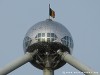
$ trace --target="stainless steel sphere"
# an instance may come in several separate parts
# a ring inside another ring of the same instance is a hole
[[[69,52],[71,55],[73,48],[73,40],[71,35],[69,31],[61,24],[57,22],[50,20],[52,19],[47,19],[47,20],[39,22],[40,23],[37,23],[30,28],[26,34],[26,35],[23,42],[24,50],[24,52],[32,52],[36,49],[38,49],[38,53],[34,56],[32,61],[30,61],[32,65],[33,65],[38,68],[42,70],[43,69],[46,67],[49,67],[55,70],[56,69],[60,68],[61,67],[65,64],[66,64],[66,62],[62,60],[61,59],[59,55],[57,54],[57,50],[59,50],[59,49],[64,52],[65,51]],[[48,66],[47,64],[46,66],[46,62],[49,62]]]

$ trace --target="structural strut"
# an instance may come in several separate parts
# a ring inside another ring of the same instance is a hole
[[[38,52],[36,49],[35,51],[30,53],[28,52],[26,52],[26,54],[16,60],[11,63],[6,65],[6,66],[1,69],[0,70],[0,75],[5,75],[9,73],[23,65],[28,62],[32,60],[34,55]]]
[[[82,72],[86,75],[99,75],[99,74],[87,66],[83,64],[71,55],[67,52],[62,52],[59,50],[57,51],[58,53],[64,61],[67,61],[65,62],[71,65],[77,69]]]

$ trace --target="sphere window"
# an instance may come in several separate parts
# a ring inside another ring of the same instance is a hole
[[[35,39],[39,42],[47,42],[45,41],[50,42],[52,42],[57,39],[57,36],[53,33],[46,33],[48,34],[42,33],[38,33],[35,37]],[[47,38],[46,40],[46,36],[47,34]]]
[[[72,45],[73,40],[70,38],[72,37],[66,36],[61,39],[62,43],[63,44],[67,46],[68,47],[74,48],[73,47],[73,43]]]
[[[38,37],[41,37],[41,33],[38,33]]]
[[[51,37],[54,37],[54,33],[51,33]]]
[[[57,36],[55,34],[55,39],[57,39]]]
[[[42,37],[45,37],[45,33],[42,33]]]
[[[54,40],[54,38],[51,38],[51,42],[55,41]]]
[[[50,38],[47,38],[47,42],[50,42]]]
[[[30,44],[31,44],[32,40],[31,38],[27,36],[27,37],[24,38],[25,42],[25,44],[24,45],[26,49]]]
[[[47,33],[47,37],[50,37],[50,33]]]

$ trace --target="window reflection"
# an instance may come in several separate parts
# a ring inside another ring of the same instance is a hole
[[[50,42],[50,38],[47,38],[47,42]]]
[[[53,38],[51,38],[52,43],[55,39]]]
[[[45,33],[42,33],[42,37],[45,37]]]
[[[54,37],[54,33],[51,33],[51,37]]]
[[[56,34],[54,33],[38,33],[35,37],[35,39],[39,42],[54,42],[57,38]],[[68,47],[74,48],[73,47],[73,42],[72,38],[68,36],[64,36],[61,40],[62,44]]]
[[[38,37],[41,37],[41,33],[38,33]]]
[[[62,44],[67,45],[65,46],[73,48],[73,42],[72,38],[68,36],[64,36],[61,40]]]
[[[35,38],[38,42],[52,42],[57,39],[57,36],[53,33],[46,33],[48,34],[44,33],[38,33]],[[47,39],[46,40],[46,38],[47,38]]]
[[[47,37],[50,37],[50,33],[47,33]]]

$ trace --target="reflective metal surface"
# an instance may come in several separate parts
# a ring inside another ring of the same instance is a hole
[[[71,35],[67,29],[61,24],[57,22],[50,20],[52,19],[48,19],[44,21],[42,21],[40,22],[31,27],[26,34],[26,35],[23,42],[24,50],[24,52],[32,52],[36,49],[40,50],[39,51],[38,53],[31,62],[34,66],[40,69],[44,69],[46,67],[50,67],[55,70],[56,69],[57,69],[64,65],[66,62],[61,60],[59,55],[57,54],[57,50],[60,49],[63,51],[66,51],[70,53],[71,55],[73,48],[73,40]],[[50,63],[48,65],[44,65],[48,62]]]

